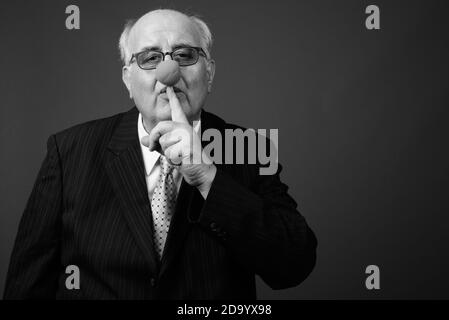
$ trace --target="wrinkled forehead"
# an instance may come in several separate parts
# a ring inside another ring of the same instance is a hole
[[[175,47],[184,45],[193,46],[200,46],[200,36],[196,27],[192,21],[186,16],[181,14],[165,13],[149,13],[138,20],[131,31],[128,44],[132,53],[138,52],[148,48],[159,49],[163,51],[171,50]]]

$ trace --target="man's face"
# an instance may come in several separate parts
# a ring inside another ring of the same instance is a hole
[[[150,48],[164,52],[172,52],[175,47],[184,46],[201,47],[200,36],[195,26],[186,16],[178,13],[162,11],[158,11],[147,14],[138,21],[131,30],[128,44],[132,54]],[[159,92],[166,86],[155,79],[156,70],[142,70],[135,61],[131,65],[123,67],[123,79],[137,107],[143,116],[146,124],[152,127],[162,120],[171,120],[171,111],[167,94]],[[198,119],[206,98],[211,86],[214,74],[214,64],[212,60],[208,61],[204,56],[200,56],[197,63],[190,66],[180,67],[181,79],[173,86],[183,91],[176,94],[188,119],[192,121]],[[166,55],[165,59],[170,59],[170,55]]]

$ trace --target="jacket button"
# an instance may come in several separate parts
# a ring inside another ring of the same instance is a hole
[[[156,282],[155,278],[151,278],[150,281],[151,286],[154,287],[155,287],[156,283]]]
[[[224,231],[221,232],[217,235],[224,241],[228,240],[227,239],[227,233]]]
[[[211,227],[212,231],[217,231],[218,229],[218,227],[217,223],[213,222],[210,224],[210,229]]]

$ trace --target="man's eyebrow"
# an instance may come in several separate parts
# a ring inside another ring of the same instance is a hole
[[[196,46],[188,43],[179,43],[175,45],[175,47],[174,45],[172,49],[175,50],[180,48],[189,47],[194,47]]]
[[[178,43],[174,46],[173,46],[172,50],[174,51],[177,49],[187,47],[195,47],[195,46],[186,42],[181,42],[183,43]],[[150,50],[162,51],[161,47],[157,46],[146,46],[139,50],[139,52],[144,51],[152,51]]]
[[[152,50],[161,51],[161,47],[157,46],[147,46],[143,47],[140,51],[139,49],[140,53],[142,51],[150,51]]]

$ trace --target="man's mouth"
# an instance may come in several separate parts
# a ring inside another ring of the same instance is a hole
[[[174,92],[177,93],[179,92],[182,93],[184,92],[180,89],[176,87],[172,87],[174,88]],[[166,88],[168,87],[164,87],[160,92],[160,94],[166,93]]]

